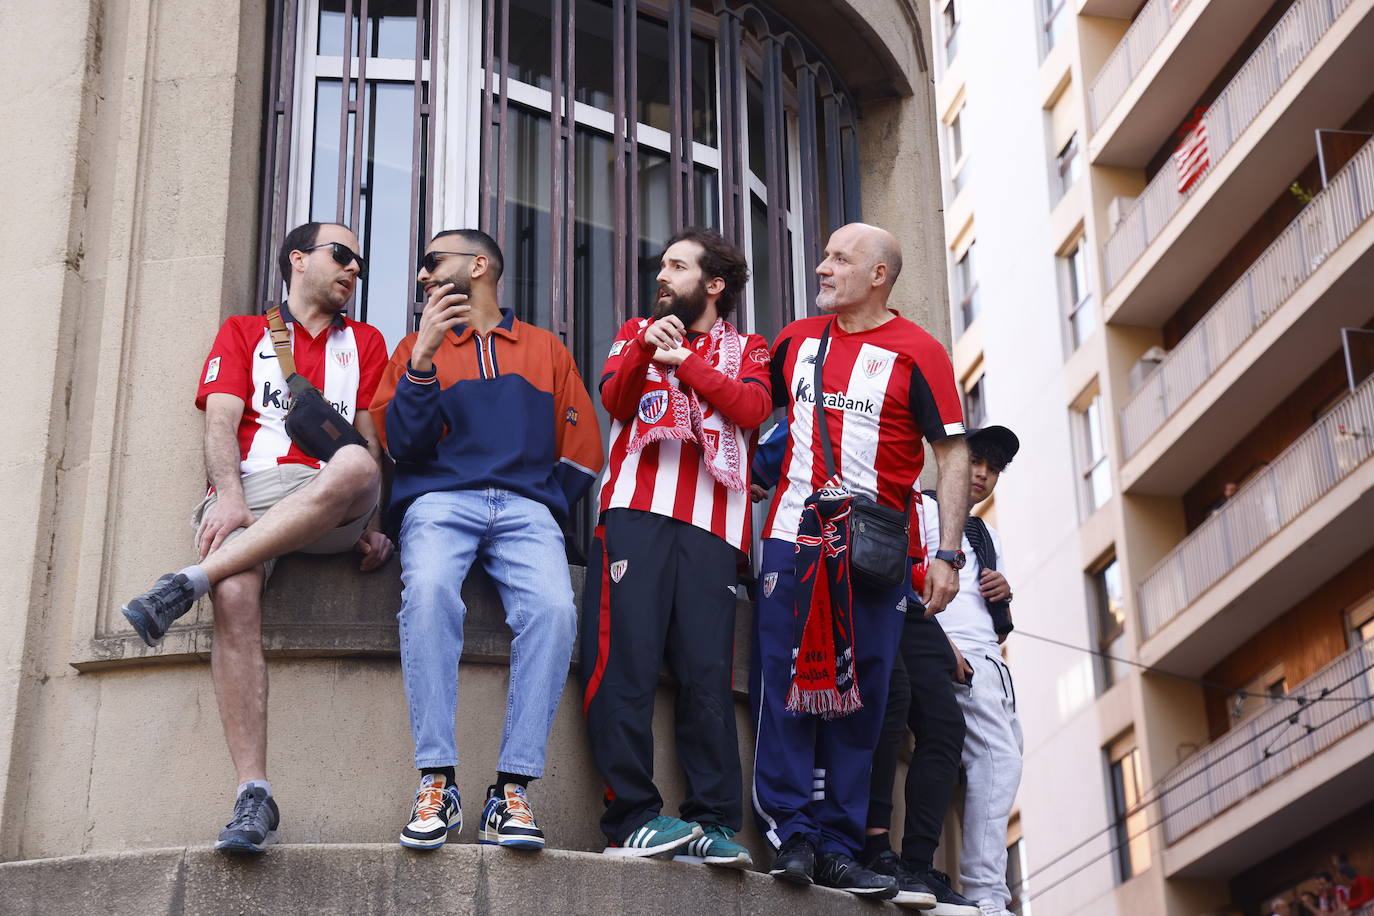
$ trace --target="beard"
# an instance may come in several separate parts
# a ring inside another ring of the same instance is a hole
[[[660,287],[660,292],[667,290],[668,296],[657,299],[654,314],[655,319],[673,315],[679,318],[685,327],[691,327],[704,313],[707,304],[705,282],[698,284],[696,288],[686,294],[679,294],[666,287]]]
[[[445,295],[455,294],[470,295],[471,291],[471,276],[465,271],[459,271],[452,275],[434,280],[436,288],[450,282],[453,287],[446,291]]]

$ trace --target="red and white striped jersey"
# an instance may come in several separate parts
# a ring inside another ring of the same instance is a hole
[[[823,366],[823,400],[836,468],[849,490],[905,512],[924,461],[922,438],[933,441],[964,432],[962,411],[950,360],[944,348],[918,325],[893,313],[894,318],[877,327],[850,335],[833,324]],[[794,541],[803,501],[825,482],[826,466],[815,418],[815,360],[823,328],[834,319],[829,315],[796,320],[781,332],[773,350],[772,383],[775,404],[787,406],[790,438],[763,537]]]
[[[706,466],[700,446],[688,441],[666,440],[651,443],[635,454],[627,449],[654,348],[643,342],[643,332],[652,323],[647,319],[632,319],[622,326],[612,346],[601,378],[601,398],[612,419],[609,462],[602,479],[599,512],[614,508],[629,508],[668,516],[707,530],[747,554],[751,537],[751,509],[748,491],[734,492],[717,481]],[[771,412],[769,371],[770,357],[767,341],[759,335],[738,335],[742,354],[738,379],[730,379],[699,355],[707,350],[709,335],[689,335],[688,346],[695,350],[670,376],[675,387],[693,389],[709,409],[719,411],[735,425],[740,454],[747,456],[741,470],[745,482],[757,437],[757,428]]]
[[[288,437],[283,423],[290,405],[290,394],[270,338],[267,318],[261,315],[231,316],[221,327],[203,367],[195,404],[203,411],[210,393],[226,393],[241,398],[246,405],[237,431],[243,475],[285,464],[299,463],[319,468],[321,463],[302,452]],[[339,316],[316,338],[292,319],[284,303],[280,313],[291,335],[293,355],[298,373],[311,382],[344,417],[353,422],[359,410],[367,410],[387,362],[386,344],[380,332],[369,325]]]

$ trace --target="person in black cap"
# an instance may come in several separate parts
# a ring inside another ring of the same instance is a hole
[[[889,867],[902,867],[935,898],[935,916],[1003,916],[1011,898],[1005,879],[1007,823],[1020,779],[1022,741],[1011,676],[998,647],[1011,630],[1011,589],[1002,571],[1001,539],[980,517],[968,515],[962,548],[968,560],[959,573],[959,592],[937,619],[910,598],[899,656],[903,664],[894,671],[882,740],[874,756],[865,864],[888,860]],[[1019,450],[1019,439],[1005,426],[989,426],[966,433],[971,459],[971,507],[991,497],[1001,473]],[[968,775],[964,809],[960,893],[954,891],[947,876],[931,867],[961,759]],[[897,753],[908,727],[917,738],[905,784],[906,820],[900,856],[890,848],[889,830]],[[917,513],[923,554],[938,545],[940,518],[933,492],[926,492]]]

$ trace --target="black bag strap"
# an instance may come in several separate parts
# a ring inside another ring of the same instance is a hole
[[[823,395],[823,365],[831,329],[835,319],[831,319],[823,329],[815,359],[814,381],[815,395],[814,409],[815,413],[815,422],[818,426],[826,468],[827,481],[835,477],[835,465],[832,453],[832,441],[830,437],[822,403]]]

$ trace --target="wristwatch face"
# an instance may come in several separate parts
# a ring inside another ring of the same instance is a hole
[[[948,562],[957,570],[962,570],[966,564],[966,556],[962,550],[946,551],[948,550],[941,550],[936,552],[936,558],[944,560]]]

